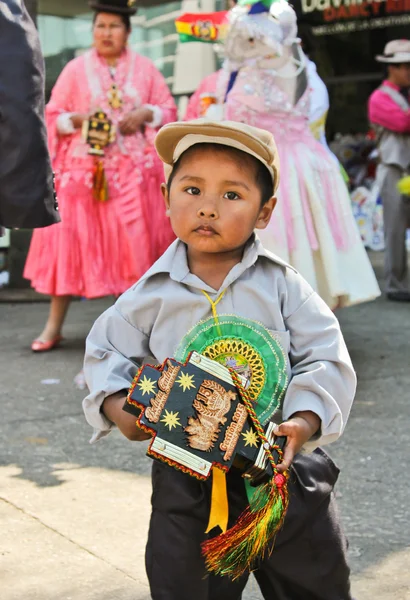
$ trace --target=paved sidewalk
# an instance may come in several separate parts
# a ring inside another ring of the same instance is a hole
[[[75,302],[70,310],[63,348],[47,354],[32,355],[28,344],[40,329],[48,307],[42,303],[0,304],[0,398],[1,435],[0,440],[0,596],[1,600],[150,600],[144,569],[144,549],[149,517],[150,461],[145,455],[146,444],[132,444],[115,433],[93,446],[88,444],[90,432],[81,412],[82,392],[74,388],[72,381],[81,364],[84,338],[94,318],[109,304],[109,300]],[[359,377],[359,391],[345,435],[330,451],[343,470],[337,489],[342,515],[350,541],[350,558],[353,571],[354,592],[357,600],[410,600],[409,576],[410,542],[408,451],[410,436],[409,386],[410,382],[409,355],[410,306],[379,301],[340,311],[339,316]],[[260,600],[261,594],[251,580],[243,600]]]

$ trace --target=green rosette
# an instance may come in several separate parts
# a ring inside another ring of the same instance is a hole
[[[260,422],[265,425],[274,414],[281,406],[288,382],[287,366],[288,358],[278,338],[261,324],[255,321],[230,315],[219,315],[217,321],[212,317],[197,324],[184,336],[175,353],[175,359],[183,363],[187,358],[190,352],[195,351],[208,357],[235,370],[247,379],[249,393],[255,404],[256,413]]]

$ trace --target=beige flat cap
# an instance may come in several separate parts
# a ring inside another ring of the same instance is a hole
[[[390,63],[410,63],[410,40],[402,39],[394,40],[387,43],[384,49],[383,55],[376,56],[376,60],[379,62]]]
[[[198,119],[190,121],[170,123],[161,128],[156,137],[155,144],[157,152],[164,165],[166,179],[167,181],[176,162],[187,149],[196,144],[203,143],[211,143],[224,145],[238,149],[253,156],[265,165],[272,177],[274,192],[276,192],[279,182],[279,158],[276,145],[273,136],[267,131],[238,122],[228,121],[211,122],[205,119]]]

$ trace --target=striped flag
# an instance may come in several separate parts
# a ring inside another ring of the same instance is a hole
[[[177,31],[181,42],[187,42],[198,41],[212,43],[220,41],[225,37],[229,25],[226,17],[229,11],[221,11],[212,13],[186,13],[179,17],[175,22]]]

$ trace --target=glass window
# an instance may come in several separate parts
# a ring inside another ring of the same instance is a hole
[[[46,95],[48,99],[52,89],[57,78],[66,64],[82,52],[91,47],[92,43],[91,25],[92,21],[92,16],[90,12],[89,14],[77,15],[71,17],[50,15],[46,14],[39,14],[37,18],[38,29],[44,55],[46,68]]]

